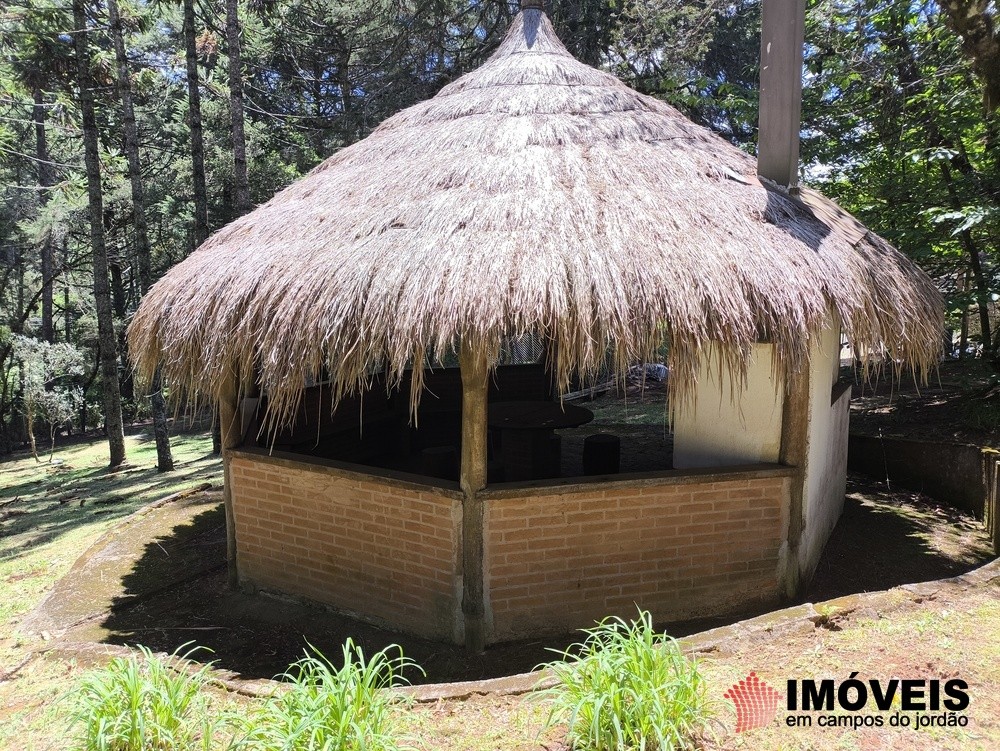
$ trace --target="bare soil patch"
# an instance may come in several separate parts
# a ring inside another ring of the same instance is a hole
[[[857,381],[853,390],[851,405],[851,433],[913,439],[969,443],[985,446],[1000,446],[1000,377],[979,361],[952,361],[942,363],[935,377],[926,385],[917,383],[905,373],[898,383],[888,378],[881,378],[869,383]]]

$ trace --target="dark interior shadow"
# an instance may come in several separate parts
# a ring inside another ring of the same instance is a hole
[[[583,446],[587,436],[599,433],[607,433],[617,436],[620,441],[620,472],[627,473],[667,470],[673,468],[673,436],[661,425],[642,423],[615,423],[596,420],[579,428],[557,431],[562,438],[562,477],[583,476]]]

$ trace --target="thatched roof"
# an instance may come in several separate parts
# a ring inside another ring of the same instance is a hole
[[[664,341],[668,342],[675,390],[691,383],[698,351],[715,341],[731,363],[740,364],[761,335],[776,343],[777,361],[788,369],[801,368],[810,340],[835,311],[856,350],[904,361],[924,372],[936,362],[941,347],[942,301],[932,281],[897,250],[816,194],[793,197],[757,181],[755,160],[661,101],[637,93],[611,75],[580,63],[565,50],[542,11],[524,10],[488,63],[386,121],[367,138],[339,152],[256,210],[225,227],[159,281],[144,299],[129,329],[130,350],[141,376],[150,374],[162,358],[163,376],[175,386],[215,397],[226,370],[246,376],[256,368],[276,418],[289,415],[305,381],[325,368],[340,391],[361,385],[373,368],[384,368],[392,376],[457,343],[494,350],[502,337],[536,331],[556,341],[559,381],[597,366],[609,351],[622,367],[649,357]]]

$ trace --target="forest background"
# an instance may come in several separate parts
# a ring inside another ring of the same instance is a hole
[[[490,56],[517,12],[517,2],[485,0],[5,0],[0,15],[0,455],[56,435],[101,429],[107,436],[112,467],[126,461],[123,425],[153,419],[161,470],[171,468],[167,426],[169,383],[138,391],[132,378],[123,332],[143,295],[167,269],[193,251],[211,232],[245,213],[340,149],[364,137],[386,117],[434,93]],[[810,0],[807,5],[801,180],[831,196],[926,269],[941,286],[956,339],[953,355],[1000,363],[1000,102],[1000,37],[995,0]],[[756,146],[760,0],[553,0],[547,8],[560,36],[577,58],[613,72],[637,90],[665,100],[752,154]]]

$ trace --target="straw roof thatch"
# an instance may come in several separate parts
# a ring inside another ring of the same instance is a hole
[[[344,149],[248,215],[224,227],[162,279],[144,299],[129,329],[129,346],[140,375],[150,375],[161,360],[164,377],[174,386],[217,397],[224,372],[259,378],[278,421],[291,414],[306,380],[326,369],[340,394],[361,385],[375,366],[396,377],[411,364],[462,343],[494,352],[502,337],[537,331],[555,341],[559,382],[598,366],[610,351],[622,370],[668,342],[675,390],[691,384],[698,353],[712,341],[738,369],[762,335],[776,344],[776,363],[792,371],[802,366],[810,341],[835,311],[856,350],[905,361],[923,373],[937,361],[941,345],[942,301],[932,281],[902,254],[817,194],[790,195],[757,180],[755,160],[661,101],[639,94],[609,74],[586,66],[569,55],[541,10],[524,10],[488,63],[386,121],[364,140]]]

